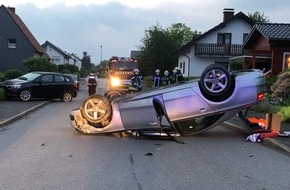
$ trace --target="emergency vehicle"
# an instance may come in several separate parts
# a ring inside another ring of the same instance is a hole
[[[108,77],[110,88],[111,89],[117,89],[128,90],[128,89],[131,84],[131,77],[134,73],[134,69],[138,68],[138,64],[136,59],[125,57],[112,56],[110,60],[109,61],[109,68]]]

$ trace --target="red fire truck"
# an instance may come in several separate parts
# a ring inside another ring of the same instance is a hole
[[[125,57],[112,56],[110,60],[109,61],[109,67],[108,78],[111,90],[112,89],[117,89],[128,90],[128,89],[131,84],[131,77],[134,73],[133,70],[139,67],[136,59]]]

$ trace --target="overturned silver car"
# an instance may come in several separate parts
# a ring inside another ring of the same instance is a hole
[[[259,102],[264,97],[264,86],[266,81],[263,73],[259,70],[254,69],[229,72],[222,66],[215,64],[207,67],[203,72],[199,80],[194,80],[188,81],[182,84],[168,86],[141,92],[129,94],[124,94],[118,91],[110,91],[103,95],[91,95],[84,101],[81,107],[74,110],[70,113],[70,119],[72,127],[84,133],[95,134],[121,132],[156,133],[161,133],[169,135],[176,134],[181,136],[197,134],[203,132],[216,126],[233,116],[242,110],[250,107]]]

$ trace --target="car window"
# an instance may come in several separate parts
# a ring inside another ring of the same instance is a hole
[[[70,76],[65,76],[65,81],[67,82],[74,81]]]
[[[75,81],[79,81],[79,79],[78,75],[69,74],[65,74],[70,77]],[[68,79],[67,79],[68,81],[70,80]]]
[[[60,75],[55,75],[55,82],[59,83],[64,82],[67,80],[62,76]]]
[[[175,123],[175,126],[179,128],[182,132],[183,133],[194,133],[205,129],[210,126],[214,123],[224,115],[224,113],[219,114],[210,116],[201,116],[187,120]]]
[[[38,73],[27,73],[27,74],[20,76],[18,79],[30,81],[32,81],[41,75]]]
[[[44,83],[49,83],[53,82],[53,75],[44,75],[42,76],[41,77],[41,81]]]

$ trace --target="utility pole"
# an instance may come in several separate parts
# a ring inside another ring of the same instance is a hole
[[[100,45],[101,51],[100,58],[101,56],[101,63],[102,61],[102,45]]]

